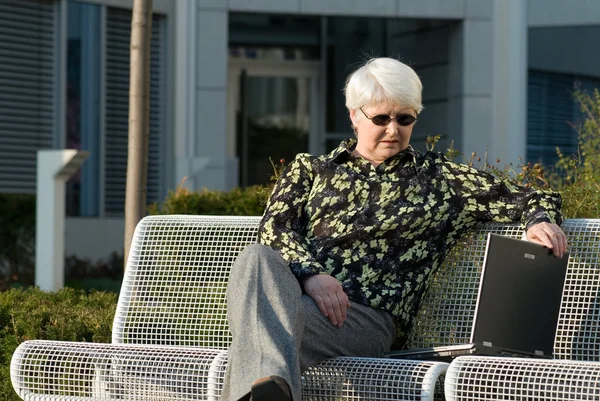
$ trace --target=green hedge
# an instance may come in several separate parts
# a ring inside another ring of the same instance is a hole
[[[18,282],[24,285],[33,285],[34,259],[36,199],[34,195],[26,194],[0,194],[0,290],[10,287],[13,283]]]
[[[10,378],[10,361],[15,350],[21,342],[32,339],[97,342],[111,343],[111,328],[117,302],[117,297],[116,293],[100,292],[87,292],[66,288],[55,293],[45,292],[31,286],[27,289],[16,289],[0,292],[0,400],[19,400],[11,385]]]
[[[264,210],[265,200],[271,189],[259,186],[255,186],[244,188],[236,188],[230,191],[223,191],[202,189],[198,191],[190,191],[186,188],[181,186],[175,191],[171,191],[163,202],[159,204],[153,204],[149,206],[149,214],[153,215],[180,214],[205,215],[233,215],[237,216],[258,215],[262,215]]]

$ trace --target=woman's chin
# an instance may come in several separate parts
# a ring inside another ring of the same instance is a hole
[[[380,151],[382,155],[385,155],[387,159],[388,158],[396,155],[406,148],[407,147],[403,147],[398,143],[383,143],[380,147]]]

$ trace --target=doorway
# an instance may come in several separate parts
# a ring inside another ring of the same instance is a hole
[[[323,143],[319,128],[319,95],[318,97],[320,62],[307,61],[233,59],[229,60],[228,119],[228,154],[237,161],[237,169],[236,185],[243,187],[268,183],[273,173],[272,163],[278,164],[282,158],[287,165],[299,153],[319,154],[323,152]]]

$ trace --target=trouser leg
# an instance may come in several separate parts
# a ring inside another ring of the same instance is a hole
[[[298,354],[304,325],[304,314],[301,298],[302,293],[298,282],[280,255],[264,245],[255,244],[246,248],[241,252],[232,269],[228,284],[227,294],[228,304],[228,318],[233,340],[228,353],[228,368],[225,380],[223,400],[237,400],[249,391],[252,383],[261,377],[275,375],[282,377],[290,386],[295,400],[300,401],[300,378],[301,374]]]
[[[389,349],[394,340],[395,330],[393,319],[385,312],[354,303],[348,311],[347,319],[341,328],[335,327],[321,313],[311,297],[302,294],[298,281],[280,255],[268,247],[256,244],[247,248],[241,253],[232,269],[228,287],[228,317],[233,339],[228,355],[228,365],[223,400],[237,400],[249,391],[252,382],[261,377],[273,375],[280,376],[289,383],[294,401],[301,401],[300,375],[303,370],[327,358],[339,356],[354,356],[377,357]]]
[[[314,301],[305,294],[302,298],[306,324],[304,329],[300,354],[301,372],[325,359],[341,356],[372,357],[381,357],[384,352],[388,352],[395,339],[396,332],[393,318],[386,312],[355,303],[347,310],[347,318],[341,327],[332,326],[328,318],[323,316]]]

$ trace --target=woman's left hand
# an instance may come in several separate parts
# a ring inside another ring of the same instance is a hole
[[[558,225],[544,222],[533,225],[528,229],[526,234],[529,241],[541,244],[551,249],[556,257],[562,257],[567,248],[567,239],[565,234],[561,228]]]

